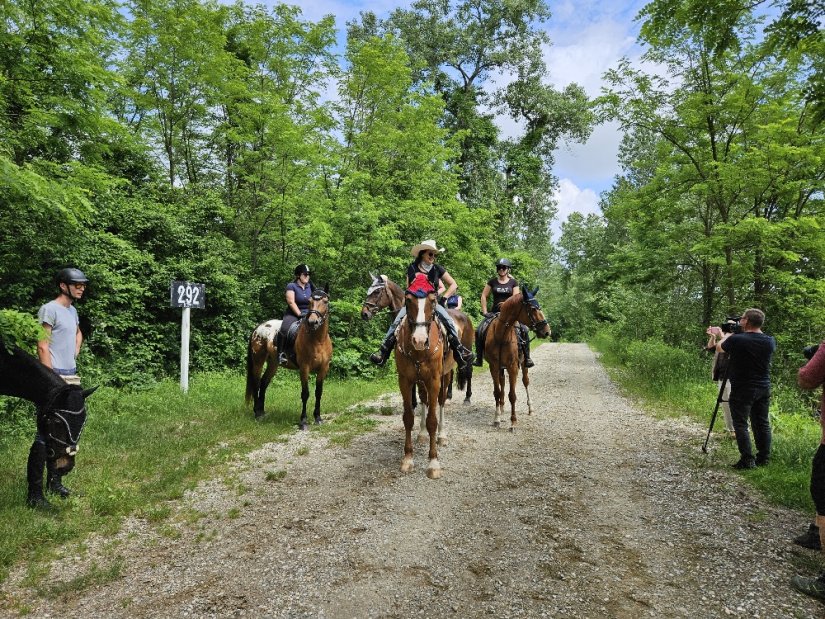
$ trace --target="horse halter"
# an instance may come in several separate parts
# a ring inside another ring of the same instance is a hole
[[[538,304],[534,299],[527,299],[526,297],[521,301],[527,308],[527,314],[530,321],[529,328],[535,331],[540,328],[548,326],[548,321],[545,319],[539,321],[535,320],[534,314],[533,310],[540,311]]]
[[[329,311],[324,312],[314,309],[310,309],[304,316],[307,320],[307,326],[314,331],[321,327],[327,319]],[[317,301],[328,299],[327,293],[321,292],[313,292],[310,300]],[[318,321],[314,323],[309,323],[308,317],[314,314],[318,316]]]
[[[375,283],[368,289],[366,299],[362,305],[373,315],[383,308],[375,302],[370,301],[370,297],[375,293],[380,291],[381,294],[385,293],[387,288],[386,283],[382,280]],[[383,307],[388,307],[389,305]]]
[[[84,405],[80,410],[74,411],[63,409],[52,409],[47,413],[43,414],[55,418],[61,422],[65,428],[68,442],[56,436],[52,432],[48,432],[46,436],[49,441],[64,446],[66,455],[72,456],[76,455],[78,442],[86,421],[86,408]]]

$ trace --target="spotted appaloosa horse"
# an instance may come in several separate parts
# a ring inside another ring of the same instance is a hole
[[[500,307],[500,312],[491,322],[485,336],[484,357],[488,362],[493,382],[496,407],[493,426],[500,427],[504,406],[504,373],[506,368],[509,378],[509,399],[511,406],[511,423],[510,432],[514,431],[517,424],[515,385],[520,365],[522,369],[522,380],[527,394],[528,414],[532,414],[528,387],[529,383],[528,369],[524,364],[523,354],[520,353],[517,340],[516,323],[527,325],[541,338],[549,337],[550,329],[538,302],[535,298],[538,288],[531,292],[527,290],[506,300]]]
[[[0,340],[0,395],[18,397],[34,402],[37,412],[36,422],[38,431],[46,440],[46,458],[54,464],[57,475],[64,475],[72,470],[78,449],[79,439],[87,417],[85,401],[97,388],[84,390],[78,385],[69,385],[32,355],[14,346],[9,352]]]
[[[288,361],[286,368],[300,371],[302,408],[299,426],[302,430],[307,430],[307,403],[309,396],[308,380],[311,373],[316,374],[314,420],[316,425],[322,423],[320,408],[324,381],[328,373],[332,354],[332,343],[329,334],[329,297],[326,289],[317,289],[313,292],[307,314],[301,318],[294,346],[295,358]],[[278,370],[278,354],[276,337],[281,325],[282,320],[271,320],[258,326],[251,334],[248,345],[247,362],[246,403],[254,399],[254,412],[256,419],[264,415],[265,391]],[[262,375],[265,364],[266,368]]]
[[[385,275],[376,275],[371,273],[372,281],[362,305],[361,316],[363,320],[370,320],[383,310],[388,308],[394,319],[405,303],[405,294],[401,287]],[[448,310],[456,324],[462,344],[469,349],[473,347],[474,328],[471,320],[466,314],[456,309]],[[465,391],[464,403],[469,404],[471,399],[473,366],[469,363],[464,369],[456,371],[458,388]],[[452,396],[453,375],[449,376],[447,397],[451,400]],[[412,395],[412,406],[414,410],[417,406],[416,394],[414,389]],[[424,433],[424,417],[422,416],[421,432]]]

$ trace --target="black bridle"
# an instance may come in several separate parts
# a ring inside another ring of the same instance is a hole
[[[314,309],[310,309],[304,316],[307,320],[307,326],[314,331],[321,327],[328,318],[329,311],[324,312]],[[328,294],[321,292],[314,292],[311,297],[312,300],[317,302],[328,298]],[[318,316],[318,321],[314,323],[309,323],[308,317],[314,314]]]
[[[546,319],[538,320],[535,319],[535,311],[541,311],[537,301],[533,299],[525,299],[521,302],[527,307],[527,314],[530,321],[529,328],[536,332],[541,328],[548,326],[548,322]]]
[[[86,407],[84,406],[80,409],[75,411],[64,409],[50,409],[41,413],[46,417],[56,418],[65,428],[68,442],[54,435],[51,431],[46,434],[47,443],[58,444],[64,448],[67,455],[74,456],[77,452],[77,446],[86,421]],[[67,416],[77,417],[82,415],[82,419],[73,423],[69,421],[72,417]],[[56,455],[53,449],[49,447],[52,455]],[[73,426],[77,428],[73,432]]]

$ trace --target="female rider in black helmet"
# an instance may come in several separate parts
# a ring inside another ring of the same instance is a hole
[[[511,297],[521,293],[518,283],[510,274],[512,263],[507,258],[500,258],[495,264],[497,273],[496,277],[490,279],[485,286],[481,294],[480,300],[482,313],[488,318],[499,311],[502,303]],[[525,358],[525,365],[529,368],[533,367],[534,363],[530,357],[529,338],[527,326],[518,324],[519,342]],[[480,367],[483,362],[483,343],[477,342],[477,353],[475,365]],[[487,310],[487,299],[492,292],[493,298],[492,314],[488,315]],[[479,326],[479,333],[483,329]]]

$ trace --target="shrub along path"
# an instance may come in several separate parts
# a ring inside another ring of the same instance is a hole
[[[52,565],[52,579],[63,584],[38,592],[25,588],[23,573],[13,573],[2,588],[5,609],[40,616],[80,613],[87,617],[445,617],[810,617],[822,612],[822,605],[792,590],[787,583],[794,573],[814,573],[820,568],[817,554],[792,545],[789,539],[805,527],[810,516],[767,505],[733,473],[705,460],[700,451],[705,429],[691,423],[652,419],[622,398],[585,345],[546,344],[536,349],[531,391],[535,412],[527,417],[523,389],[519,386],[520,427],[515,433],[493,429],[490,380],[486,369],[476,372],[473,403],[465,407],[458,396],[449,406],[449,445],[441,449],[444,477],[436,482],[425,478],[426,452],[418,446],[414,473],[399,473],[403,442],[400,416],[379,416],[376,409],[398,400],[397,395],[375,403],[378,429],[355,439],[347,446],[333,445],[319,432],[295,433],[287,442],[271,444],[237,463],[231,475],[203,484],[156,521],[129,520],[114,540],[91,539],[82,550],[67,547],[65,559]]]

